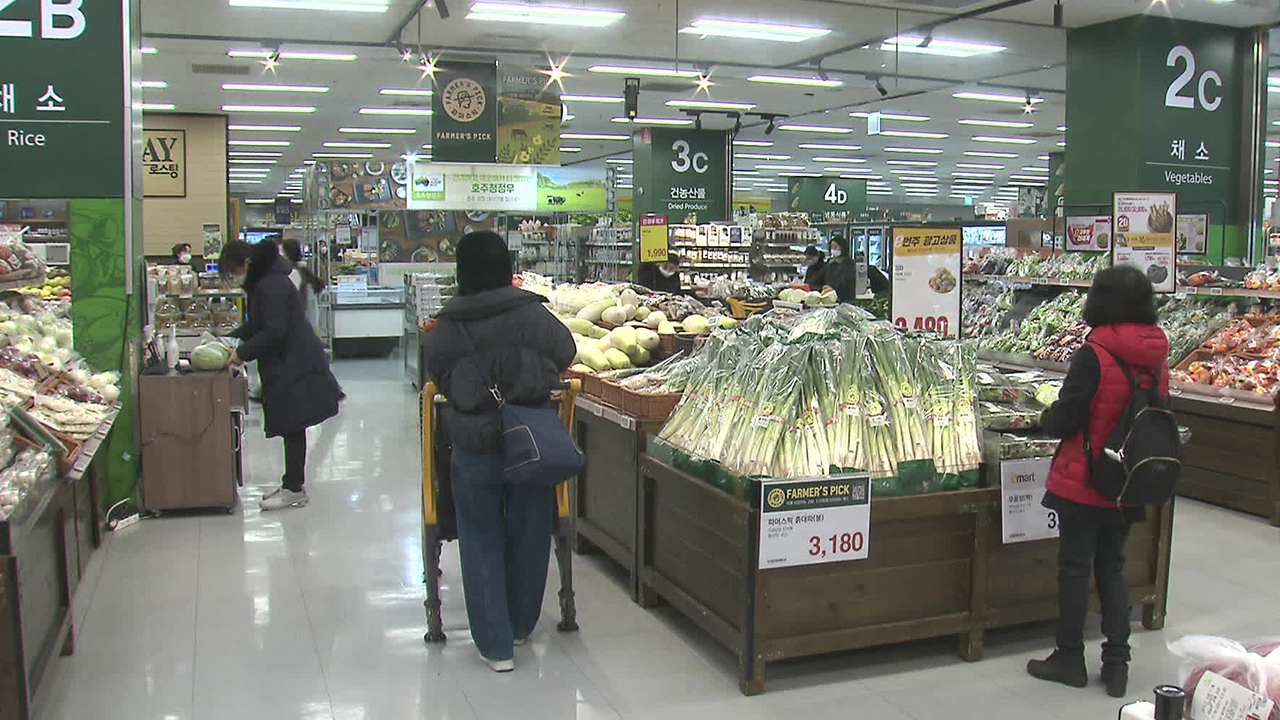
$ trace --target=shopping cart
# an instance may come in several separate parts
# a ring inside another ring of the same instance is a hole
[[[444,402],[434,383],[426,383],[421,394],[420,423],[422,434],[422,515],[423,519],[422,552],[426,590],[425,606],[427,626],[424,642],[440,643],[445,641],[440,596],[440,562],[442,543],[457,539],[449,469],[450,445],[446,433],[437,423],[436,407]],[[578,631],[573,583],[571,543],[574,534],[568,480],[556,487],[557,509],[553,532],[555,558],[558,566],[561,583],[558,595],[561,615],[557,628],[562,632]],[[581,380],[570,380],[556,393],[560,406],[560,418],[572,432],[576,396],[581,390]]]

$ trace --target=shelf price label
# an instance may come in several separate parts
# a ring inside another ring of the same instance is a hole
[[[668,259],[668,215],[650,214],[639,218],[640,262],[661,262]]]
[[[957,336],[960,325],[961,228],[901,228],[892,228],[893,277],[892,306],[895,325],[904,330],[936,332],[948,336]]]
[[[1001,461],[1001,494],[1003,543],[1008,544],[1055,538],[1059,536],[1059,525],[1057,513],[1040,505],[1045,493],[1047,477],[1051,463],[1051,458],[1034,458]]]
[[[759,568],[765,569],[866,559],[868,555],[870,512],[870,475],[863,473],[813,479],[765,480],[761,482],[761,505],[759,543]]]

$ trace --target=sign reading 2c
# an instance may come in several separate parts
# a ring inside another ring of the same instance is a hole
[[[675,154],[675,158],[670,164],[674,171],[678,173],[685,173],[691,169],[698,174],[705,174],[709,168],[709,156],[703,152],[698,152],[691,155],[691,146],[687,140],[677,140],[672,145],[672,150]]]
[[[1183,44],[1171,48],[1166,60],[1166,66],[1173,67],[1184,64],[1183,72],[1168,86],[1165,97],[1165,107],[1194,109],[1197,99],[1204,110],[1213,112],[1221,105],[1222,97],[1217,92],[1211,99],[1209,95],[1209,87],[1211,83],[1220,89],[1223,85],[1221,76],[1216,71],[1206,70],[1201,74],[1197,83],[1197,96],[1185,95],[1181,94],[1184,88],[1191,84],[1196,74],[1196,59],[1192,50]]]

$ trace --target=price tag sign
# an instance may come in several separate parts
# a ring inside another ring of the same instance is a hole
[[[1072,216],[1066,218],[1066,249],[1072,251],[1109,251],[1111,247],[1111,216]]]
[[[668,217],[664,215],[651,214],[643,216],[639,219],[640,257],[640,262],[661,262],[668,259]]]
[[[764,569],[865,559],[868,555],[870,512],[870,475],[865,473],[804,480],[766,480],[761,482],[761,523],[759,537],[759,568]]]
[[[1051,462],[1050,457],[1001,461],[1001,495],[1003,543],[1008,544],[1055,538],[1059,536],[1058,514],[1040,505],[1045,493],[1045,485]]]
[[[958,336],[960,325],[961,294],[960,290],[962,229],[958,228],[892,228],[894,272],[892,294],[892,307],[894,322],[899,328],[912,331],[930,331],[953,337]]]
[[[1131,264],[1145,273],[1157,292],[1170,293],[1175,291],[1176,278],[1175,267],[1175,223],[1177,195],[1173,193],[1114,193],[1113,198],[1113,264]]]
[[[1273,701],[1231,680],[1210,671],[1204,673],[1197,685],[1192,701],[1189,716],[1198,720],[1253,720],[1269,718],[1274,706]]]

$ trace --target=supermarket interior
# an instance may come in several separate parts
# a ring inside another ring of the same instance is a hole
[[[1265,0],[0,0],[0,590],[0,720],[303,718],[307,720],[977,719],[1280,720],[1280,1]],[[536,441],[534,460],[517,456],[516,430]]]

